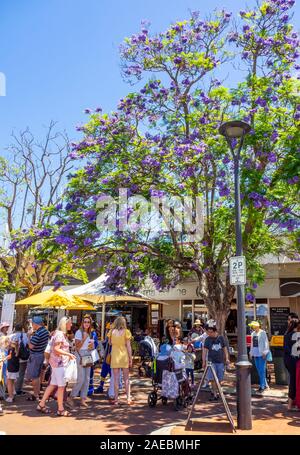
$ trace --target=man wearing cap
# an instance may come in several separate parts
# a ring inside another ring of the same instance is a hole
[[[27,380],[32,380],[33,388],[33,394],[28,397],[28,401],[34,401],[39,398],[40,386],[40,376],[44,360],[44,353],[48,343],[49,337],[49,333],[44,326],[42,317],[38,316],[34,316],[32,320],[33,334],[28,333],[29,337],[29,341],[30,355],[27,366],[26,375]]]
[[[260,323],[257,321],[253,321],[248,325],[254,330],[251,334],[251,339],[250,358],[254,357],[254,361],[259,377],[260,386],[257,392],[261,393],[268,389],[269,389],[266,378],[266,368],[267,356],[270,351],[268,338],[266,332],[260,328]]]

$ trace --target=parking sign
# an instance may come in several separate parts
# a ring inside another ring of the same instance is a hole
[[[239,256],[237,257],[231,257],[230,260],[230,284],[233,285],[245,285],[246,283],[246,261],[244,256]]]

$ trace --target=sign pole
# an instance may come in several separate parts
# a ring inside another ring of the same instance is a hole
[[[251,387],[251,381],[250,370],[252,365],[249,361],[247,352],[246,335],[245,299],[244,290],[244,285],[242,280],[241,284],[236,284],[237,300],[237,323],[238,345],[238,362],[236,363],[237,371],[237,412],[238,428],[244,430],[252,429]],[[240,152],[234,156],[234,174],[235,196],[235,222],[236,244],[236,254],[239,258],[243,254],[242,247],[241,209],[239,164]]]

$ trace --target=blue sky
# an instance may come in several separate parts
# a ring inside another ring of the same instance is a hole
[[[9,142],[12,129],[20,130],[28,126],[38,135],[42,135],[42,127],[49,123],[51,119],[58,121],[60,130],[66,129],[71,138],[76,138],[75,125],[87,119],[83,112],[84,108],[101,106],[105,110],[112,110],[120,98],[131,89],[122,80],[120,75],[118,46],[124,38],[138,31],[141,20],[146,19],[151,22],[153,31],[163,30],[172,22],[189,16],[189,10],[199,10],[204,16],[217,7],[223,7],[235,13],[246,6],[255,4],[254,0],[163,0],[46,0],[0,0],[0,71],[6,75],[6,97],[0,97],[0,155]],[[295,8],[294,24],[300,29],[300,0]]]

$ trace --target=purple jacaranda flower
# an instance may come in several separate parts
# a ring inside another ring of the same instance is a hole
[[[253,294],[249,293],[247,293],[245,299],[247,300],[245,301],[253,302],[255,298]]]
[[[271,181],[272,180],[268,177],[263,177],[262,182],[263,180],[263,183],[267,184],[265,185],[270,185]]]
[[[45,237],[49,237],[51,235],[52,231],[52,229],[48,228],[46,228],[38,232],[38,236],[41,238]]]
[[[254,200],[253,205],[254,207],[258,209],[262,207],[262,203],[258,200]]]
[[[227,154],[223,159],[223,161],[222,159],[223,164],[227,164],[231,162],[231,160],[229,156]]]
[[[253,289],[257,289],[258,286],[257,283],[254,282],[252,285]]]
[[[271,219],[267,219],[263,222],[267,225],[270,226],[272,225],[274,221]]]
[[[14,241],[10,243],[9,248],[9,249],[13,250],[11,249],[15,249],[19,247],[19,243],[18,241]]]
[[[21,242],[21,246],[25,248],[26,249],[30,248],[33,242],[31,239],[27,239]]]
[[[262,107],[265,107],[267,105],[267,101],[260,97],[258,97],[255,101],[256,104]]]
[[[273,131],[272,136],[271,134],[271,139],[272,141],[276,141],[279,136],[279,135],[277,131]]]
[[[71,238],[67,236],[60,235],[55,238],[55,241],[59,244],[70,246],[72,246],[74,242],[75,241]]]
[[[84,246],[88,246],[92,244],[93,242],[94,241],[90,238],[85,238],[84,241]]]
[[[277,157],[275,153],[272,152],[268,154],[267,157],[268,161],[272,163],[278,162],[277,161]]]
[[[154,189],[150,189],[150,194],[151,196],[160,198],[164,196],[165,194],[165,192],[161,190]]]
[[[228,187],[224,187],[220,189],[219,192],[220,196],[225,197],[229,196],[230,194],[230,189]]]
[[[86,210],[88,211],[84,211],[83,214],[84,218],[89,219],[87,220],[92,220],[96,219],[96,215],[97,215],[95,210]]]
[[[67,203],[65,207],[65,211],[66,209],[68,211],[73,209],[73,205],[71,203]]]
[[[92,112],[91,109],[87,108],[84,110],[84,113],[89,114]]]
[[[181,58],[177,56],[178,57],[173,58],[175,59],[173,60],[176,65],[178,65],[182,63],[182,58]]]
[[[74,223],[68,223],[64,225],[61,229],[61,233],[67,233],[72,231],[76,228],[76,224]]]
[[[53,291],[55,291],[59,289],[62,285],[63,284],[59,281],[55,281],[53,284],[54,286]]]

